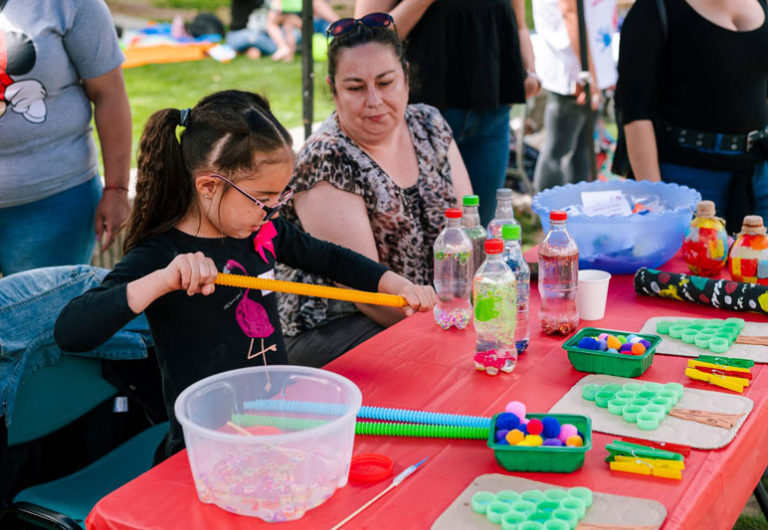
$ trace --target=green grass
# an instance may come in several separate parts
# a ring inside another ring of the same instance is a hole
[[[269,99],[274,114],[287,128],[300,127],[303,122],[301,79],[301,57],[297,56],[293,63],[274,62],[268,59],[252,60],[240,56],[228,63],[220,63],[210,59],[190,62],[150,65],[125,70],[124,75],[133,117],[133,149],[132,166],[135,166],[135,154],[141,132],[152,112],[168,107],[175,108],[193,107],[203,97],[218,90],[237,89],[259,92]],[[334,108],[325,82],[326,62],[315,62],[314,121],[322,121]]]
[[[225,8],[229,9],[232,0],[149,0],[149,3],[157,7],[184,9],[195,9],[201,11],[214,11],[219,8]]]
[[[768,529],[768,524],[762,515],[749,515],[741,514],[733,528],[733,530],[764,530]]]

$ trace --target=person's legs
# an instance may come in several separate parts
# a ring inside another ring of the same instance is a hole
[[[730,189],[733,173],[726,171],[699,169],[675,164],[661,163],[660,166],[662,181],[675,183],[695,189],[701,194],[703,200],[710,200],[715,203],[718,216],[725,218],[727,206],[730,194]]]
[[[579,152],[583,143],[582,136],[589,136],[584,127],[586,120],[583,106],[576,104],[575,97],[548,93],[545,111],[545,126],[546,136],[535,168],[534,181],[537,189],[541,190],[571,182],[586,180],[589,174],[589,158],[586,156],[586,173],[579,177],[583,170],[582,165],[583,154]]]
[[[283,14],[283,23],[282,27],[284,32],[286,43],[290,52],[282,59],[286,62],[292,62],[297,48],[297,40],[296,36],[300,33],[302,22],[298,16],[294,14]]]
[[[266,32],[276,46],[276,50],[272,55],[272,60],[280,60],[284,58],[289,51],[281,26],[282,19],[282,15],[278,12],[270,10],[267,15],[267,19]]]
[[[495,202],[496,190],[504,186],[509,160],[510,127],[509,120],[509,106],[505,105],[498,108],[478,111],[458,109],[440,110],[450,126],[468,171],[474,193],[480,197],[479,211],[482,225],[486,226],[492,220],[496,206]]]
[[[61,265],[69,265],[89,263],[92,257],[96,239],[94,228],[95,210],[101,196],[102,181],[97,177],[90,181],[60,193],[33,203],[0,209],[0,273],[7,275],[30,269]]]
[[[252,30],[246,29],[229,32],[227,36],[227,44],[239,52],[247,52],[251,50],[257,50],[262,54],[272,54],[277,50],[277,46],[267,33],[261,30]]]
[[[385,329],[362,313],[358,313],[332,321],[324,325],[304,332],[294,337],[285,337],[287,355],[290,364],[314,367],[321,367],[368,339]]]

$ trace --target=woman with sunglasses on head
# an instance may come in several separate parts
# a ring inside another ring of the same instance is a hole
[[[510,129],[509,122],[510,105],[522,102],[541,91],[541,82],[535,72],[533,49],[525,19],[525,0],[356,0],[355,16],[376,11],[387,11],[394,17],[400,37],[407,40],[407,59],[421,88],[411,100],[437,107],[449,123],[468,171],[474,192],[480,199],[479,208],[482,224],[487,225],[494,215],[496,190],[504,186],[509,160]]]
[[[337,109],[307,141],[300,152],[292,184],[296,192],[292,206],[285,213],[286,217],[317,237],[349,248],[383,264],[417,284],[432,284],[433,244],[443,224],[445,209],[456,205],[459,198],[472,192],[468,177],[449,127],[438,111],[425,105],[408,105],[408,70],[403,55],[403,49],[390,16],[385,13],[373,13],[359,20],[342,19],[329,26],[328,82]],[[327,362],[403,317],[393,309],[280,294],[280,312],[290,361],[301,364]],[[323,277],[280,266],[281,279],[310,283],[324,282]]]
[[[145,311],[155,342],[169,419],[173,418],[173,402],[184,388],[209,375],[246,366],[287,363],[277,310],[276,296],[273,292],[214,286],[219,271],[273,278],[277,260],[358,289],[403,295],[409,304],[404,313],[429,310],[437,300],[432,287],[420,287],[377,263],[347,249],[311,237],[276,215],[293,193],[286,188],[295,164],[290,135],[272,114],[266,100],[253,93],[226,90],[204,98],[191,110],[164,109],[153,114],[143,132],[138,159],[137,197],[125,244],[126,254],[100,286],[70,301],[57,320],[54,335],[63,351],[78,352],[91,350],[140,313]],[[173,419],[165,450],[166,457],[184,447],[180,425]],[[177,141],[177,126],[184,127]]]

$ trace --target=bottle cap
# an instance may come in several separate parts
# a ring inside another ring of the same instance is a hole
[[[712,217],[715,215],[716,211],[715,205],[713,201],[704,200],[697,203],[696,216]]]
[[[565,211],[555,210],[550,212],[549,219],[552,221],[563,221],[567,220],[567,214]]]
[[[463,206],[478,206],[479,204],[479,196],[475,195],[467,195],[463,197]]]
[[[520,226],[507,224],[502,226],[502,239],[507,240],[511,239],[516,240],[520,238]]]
[[[462,216],[462,212],[460,209],[456,208],[449,208],[445,210],[445,217],[451,219],[461,218]]]
[[[757,215],[748,215],[744,217],[742,227],[741,234],[758,235],[763,235],[766,233],[766,229],[763,224],[763,220],[761,216]]]
[[[497,254],[503,252],[503,241],[499,239],[487,239],[484,244],[484,249],[486,254]]]
[[[512,190],[508,188],[498,188],[496,194],[496,199],[511,199],[513,195]]]
[[[353,457],[350,464],[349,479],[358,482],[377,482],[387,478],[391,475],[394,467],[391,459],[383,455],[377,454],[361,454]]]

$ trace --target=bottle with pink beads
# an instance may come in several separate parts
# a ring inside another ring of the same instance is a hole
[[[443,329],[454,327],[458,329],[465,329],[472,320],[472,306],[470,300],[470,294],[472,287],[473,267],[472,242],[461,226],[462,216],[462,211],[455,208],[450,208],[445,210],[446,225],[436,239],[433,247],[434,269],[434,285],[438,301],[433,310],[436,323]]]
[[[541,418],[528,418],[525,404],[518,401],[512,401],[506,405],[505,412],[498,415],[496,422],[495,440],[497,444],[504,444],[523,446],[582,447],[584,443],[584,435],[580,433],[575,425],[569,424],[561,424],[555,416],[545,416]]]

